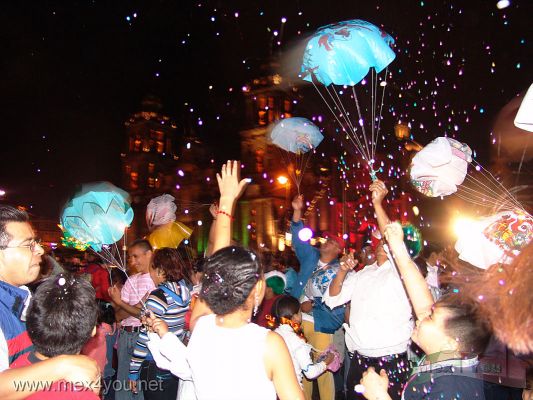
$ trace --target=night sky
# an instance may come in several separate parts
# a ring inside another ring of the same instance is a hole
[[[3,4],[0,22],[2,49],[0,76],[3,151],[0,163],[0,188],[6,191],[6,201],[29,206],[34,214],[56,217],[68,193],[79,183],[106,179],[118,183],[120,176],[120,156],[125,140],[124,121],[140,108],[142,98],[150,94],[161,97],[165,112],[178,122],[178,131],[192,129],[209,145],[217,144],[216,160],[238,157],[238,126],[243,120],[241,87],[258,74],[259,66],[272,56],[282,55],[284,73],[299,62],[286,60],[292,46],[322,25],[354,18],[366,20],[381,27],[395,38],[397,57],[388,70],[392,73],[384,118],[394,124],[398,119],[411,123],[416,140],[423,144],[445,133],[466,141],[484,158],[489,152],[491,127],[498,110],[532,83],[532,29],[533,2],[513,0],[508,8],[498,9],[496,0],[441,1],[341,1],[289,0],[267,1],[188,1],[184,0],[112,1],[11,1]],[[220,148],[220,137],[228,138]]]

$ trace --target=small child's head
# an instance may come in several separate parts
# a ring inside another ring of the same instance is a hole
[[[484,351],[490,338],[490,331],[486,323],[478,314],[475,305],[460,300],[457,295],[449,295],[443,297],[434,304],[432,314],[427,317],[423,320],[417,322],[417,326],[413,333],[412,338],[415,343],[428,355],[441,352],[472,353],[479,354]]]
[[[276,299],[272,306],[271,315],[275,318],[276,324],[281,324],[283,319],[289,320],[297,324],[301,324],[302,320],[300,309],[300,302],[295,297],[287,295],[283,295]]]
[[[46,357],[53,357],[59,355],[69,355],[78,354],[89,338],[94,334],[98,313],[98,308],[95,298],[95,291],[89,282],[85,280],[66,273],[62,273],[48,279],[43,282],[36,291],[28,308],[26,325],[29,336],[33,343],[37,352]]]

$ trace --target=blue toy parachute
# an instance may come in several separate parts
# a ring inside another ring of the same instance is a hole
[[[323,136],[318,127],[306,118],[295,117],[280,120],[274,124],[270,132],[270,142],[278,147],[287,167],[288,173],[295,184],[299,192],[300,185],[303,178],[306,167],[315,149],[323,140]]]
[[[282,119],[275,124],[270,134],[271,142],[286,151],[298,154],[302,153],[306,153],[310,150],[316,148],[324,138],[318,127],[306,118],[296,117],[291,117],[293,118]]]
[[[301,78],[312,83],[333,115],[336,122],[341,126],[340,139],[347,138],[356,149],[368,165],[371,177],[375,181],[377,172],[374,168],[375,154],[378,139],[387,75],[387,70],[383,76],[378,76],[395,58],[395,54],[391,47],[394,43],[394,39],[381,29],[366,21],[356,19],[341,22],[320,28],[311,36],[306,45],[301,68]],[[371,72],[368,79],[370,84],[363,87],[371,97],[369,104],[370,115],[364,116],[364,107],[360,106],[355,87]],[[352,112],[346,101],[346,97],[355,102],[356,112]],[[366,134],[366,125],[370,125],[371,135]],[[377,93],[378,86],[383,88],[381,96]],[[378,97],[382,98],[378,111]],[[337,84],[341,89],[334,89]],[[319,88],[322,83],[323,89]]]
[[[302,75],[305,80],[312,81],[313,76],[321,83],[325,85],[335,84],[352,86],[360,82],[372,67],[378,73],[388,66],[395,58],[395,54],[391,48],[394,40],[391,36],[371,23],[357,19],[337,23],[320,28],[309,40],[306,47],[302,67]]]
[[[129,195],[124,191],[107,182],[99,182],[83,185],[82,190],[78,193],[65,205],[61,217],[61,224],[68,234],[82,242],[90,245],[92,249],[98,252],[102,251],[102,245],[113,245],[124,236],[125,230],[131,223],[133,219],[133,211],[129,203]]]

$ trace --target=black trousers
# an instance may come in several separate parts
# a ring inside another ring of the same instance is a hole
[[[158,368],[155,361],[144,361],[141,367],[140,374],[139,391],[142,390],[145,400],[175,400],[177,396],[178,385],[179,381],[177,377],[171,374],[169,371]]]
[[[389,388],[388,393],[393,400],[400,400],[403,387],[409,376],[409,365],[407,357],[407,353],[403,353],[374,358],[363,356],[355,352],[351,357],[349,370],[346,382],[348,400],[363,400],[364,396],[355,391],[355,386],[359,384],[363,373],[370,367],[374,367],[377,373],[382,369],[386,370],[389,380]]]

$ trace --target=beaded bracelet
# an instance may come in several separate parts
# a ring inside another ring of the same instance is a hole
[[[230,214],[222,210],[218,210],[217,213],[217,215],[220,214],[224,215],[228,217],[232,220],[234,220],[234,217]]]

